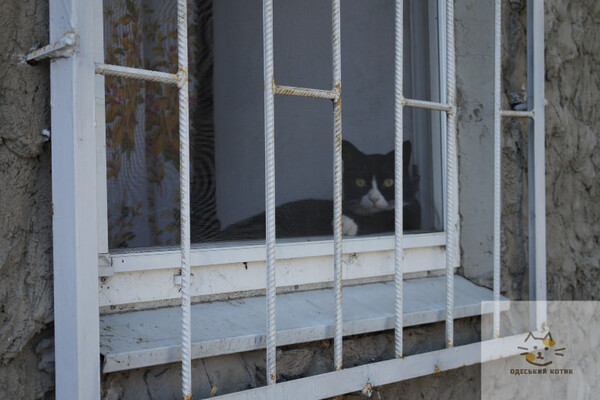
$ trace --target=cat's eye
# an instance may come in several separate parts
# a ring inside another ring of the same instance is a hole
[[[355,184],[356,182],[356,186],[361,187],[361,188],[365,186],[366,185],[366,181],[364,179],[360,178],[358,178],[357,180],[356,178]]]
[[[394,185],[394,180],[390,178],[386,179],[385,178],[384,183],[383,181],[385,187],[390,187]]]

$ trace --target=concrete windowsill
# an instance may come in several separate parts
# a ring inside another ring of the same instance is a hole
[[[180,307],[171,307],[101,316],[100,321],[100,341],[104,373],[176,362],[180,360]],[[260,349],[265,348],[266,301],[264,296],[192,305],[192,358],[200,358]],[[280,346],[333,338],[334,298],[332,289],[314,290],[277,295],[277,345]],[[343,293],[344,336],[394,329],[395,282],[386,282],[344,287]],[[404,281],[404,327],[443,321],[445,317],[445,277],[430,277]],[[492,291],[478,286],[455,274],[454,318],[463,318],[492,312],[492,304],[482,306],[481,302],[493,300]],[[500,306],[505,308],[506,301]]]

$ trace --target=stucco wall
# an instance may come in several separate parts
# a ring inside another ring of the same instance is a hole
[[[266,385],[265,351],[254,351],[224,356],[195,360],[192,365],[193,380],[193,396],[206,399],[215,387],[219,395]],[[103,400],[178,398],[181,390],[181,364],[170,364],[156,367],[109,374],[103,377]],[[480,386],[478,378],[479,367],[475,366],[435,374],[431,376],[376,388],[373,398],[389,399],[408,398],[443,398],[454,392],[464,394],[465,398],[479,399]],[[277,348],[277,382],[333,371],[333,367],[333,340],[320,341]],[[392,330],[383,333],[360,335],[345,338],[343,344],[344,366],[348,368],[372,362],[392,359],[394,355],[394,334]],[[410,355],[442,349],[445,345],[445,325],[440,323],[406,329],[404,333],[404,355]],[[460,345],[480,341],[480,317],[455,320],[455,344]],[[453,389],[449,383],[451,379],[461,382]],[[343,397],[350,399],[362,397],[351,394]]]
[[[596,0],[562,1],[546,1],[546,97],[548,104],[546,108],[547,229],[548,281],[549,298],[557,300],[600,300],[600,112],[598,105],[600,97],[600,3]]]
[[[32,44],[48,42],[48,14],[46,1],[10,0],[3,3],[0,21],[0,391],[4,398],[53,398],[52,327],[52,304],[50,150],[40,131],[49,127],[49,76],[47,62],[33,67],[23,63],[24,55]],[[600,185],[598,176],[600,169],[599,119],[596,104],[600,99],[600,4],[595,0],[546,0],[546,128],[548,290],[550,299],[597,299],[600,295]],[[462,254],[464,273],[482,284],[489,284],[491,237],[491,217],[485,211],[491,200],[491,169],[484,170],[486,178],[476,178],[481,161],[491,162],[491,97],[486,101],[482,94],[491,96],[491,69],[475,68],[475,61],[491,65],[491,40],[482,37],[489,34],[492,17],[491,1],[457,0],[457,65],[459,102],[459,159],[461,188]],[[506,122],[503,144],[504,185],[503,200],[503,287],[506,293],[522,299],[527,293],[526,250],[526,133],[518,123]],[[455,392],[466,398],[478,398],[479,375],[476,367],[456,370],[381,388],[381,398],[412,398],[433,393],[440,398],[452,398]],[[505,43],[504,60],[506,102],[513,104],[524,98],[525,69],[524,2],[511,0],[503,18]],[[375,349],[381,339],[371,338],[368,343]],[[477,90],[477,81],[487,84],[483,92]],[[485,189],[477,189],[475,183],[482,184]]]
[[[41,134],[42,129],[49,129],[49,72],[48,63],[33,68],[24,62],[24,54],[35,42],[48,43],[48,5],[45,0],[3,1],[0,16],[0,397],[19,399],[42,398],[53,389],[52,292],[52,263],[50,146]]]
[[[547,275],[549,300],[599,299],[600,243],[600,187],[598,174],[600,170],[599,118],[597,108],[600,84],[600,45],[597,39],[599,33],[600,3],[593,0],[563,1],[545,1],[546,77],[546,129]],[[490,1],[456,1],[457,33],[457,74],[459,101],[458,136],[460,180],[461,250],[464,274],[480,284],[491,286],[493,212],[491,206],[493,191],[492,149],[493,143],[493,43],[490,38],[493,33],[493,10]],[[527,202],[527,132],[525,123],[505,118],[503,122],[502,191],[502,291],[514,299],[528,299]],[[526,102],[526,1],[511,0],[503,6],[503,106],[507,108]]]

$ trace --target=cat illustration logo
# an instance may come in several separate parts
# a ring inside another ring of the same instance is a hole
[[[518,349],[525,350],[521,355],[525,356],[525,360],[529,363],[536,366],[546,366],[551,364],[554,362],[549,359],[552,353],[557,356],[564,356],[563,352],[567,348],[554,348],[556,345],[555,339],[554,341],[550,332],[548,332],[544,337],[537,337],[530,331],[524,341],[528,347],[524,347],[518,346]]]

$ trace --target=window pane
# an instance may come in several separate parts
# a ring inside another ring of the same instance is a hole
[[[108,212],[108,226],[109,244],[111,248],[168,245],[179,243],[179,163],[178,100],[176,87],[152,82],[106,76],[105,80]],[[174,1],[164,2],[160,1],[140,2],[121,0],[105,0],[104,5],[104,27],[105,59],[107,63],[174,73],[177,71],[176,36],[176,9]]]
[[[197,1],[189,3],[191,182],[192,242],[264,240],[264,139],[263,100],[262,0]],[[344,213],[357,227],[356,232],[345,226],[346,233],[362,235],[393,233],[394,53],[394,2],[390,0],[346,0],[342,6],[342,65],[344,160]],[[111,248],[170,245],[179,241],[179,198],[177,98],[175,87],[107,77],[107,145],[109,233]],[[332,197],[333,143],[331,101],[277,96],[275,101],[277,234],[281,239],[332,235]],[[278,0],[274,10],[275,79],[277,84],[331,89],[331,4],[318,0]],[[104,0],[106,62],[176,72],[176,9],[174,0],[135,2],[120,0]],[[442,117],[441,113],[407,108],[404,112],[405,167],[404,184],[404,218],[406,231],[419,232],[442,230]],[[405,1],[404,89],[406,97],[439,101],[439,77],[437,31],[437,1]]]

